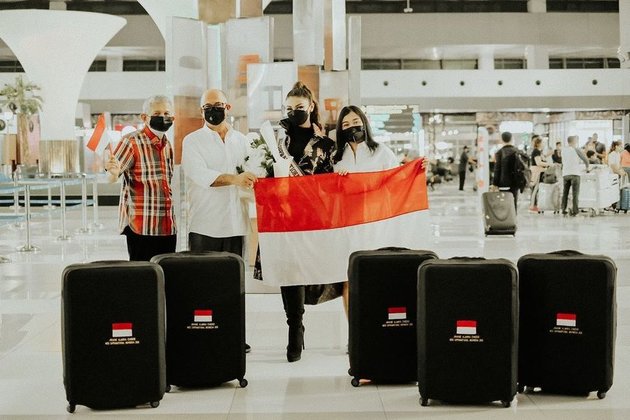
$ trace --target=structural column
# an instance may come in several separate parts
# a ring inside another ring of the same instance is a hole
[[[525,52],[525,56],[527,63],[527,69],[549,69],[549,55],[548,50],[545,46],[537,45],[527,45]]]
[[[547,9],[546,2],[546,0],[528,0],[527,5],[528,12],[533,13],[546,13]]]
[[[619,49],[620,60],[622,68],[630,68],[630,1],[626,0],[621,0],[619,3],[619,30],[620,34]]]
[[[40,148],[45,171],[52,172],[78,171],[78,146],[75,136],[75,113],[80,92],[85,75],[96,56],[106,44],[126,23],[125,18],[104,14],[54,10],[0,10],[0,38],[4,40],[23,66],[29,80],[40,86],[43,106],[40,116],[41,122],[41,139]],[[73,154],[70,161],[67,153]]]

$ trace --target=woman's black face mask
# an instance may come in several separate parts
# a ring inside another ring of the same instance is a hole
[[[366,132],[364,126],[352,126],[342,130],[342,132],[346,141],[351,142],[360,143],[364,141],[366,136]]]
[[[309,117],[309,113],[304,110],[299,109],[295,110],[287,111],[287,115],[292,124],[299,126],[305,123]]]

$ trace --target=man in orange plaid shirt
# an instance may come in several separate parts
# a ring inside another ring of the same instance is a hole
[[[127,245],[130,261],[148,261],[155,255],[174,252],[176,248],[176,229],[173,211],[171,181],[173,173],[173,150],[165,134],[171,126],[174,119],[172,102],[166,96],[152,96],[145,101],[141,117],[145,124],[144,128],[123,137],[105,166],[109,174],[109,182],[115,182],[121,174],[123,178],[119,209],[120,229],[127,239]]]

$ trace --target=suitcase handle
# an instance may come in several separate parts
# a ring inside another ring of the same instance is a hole
[[[575,256],[582,255],[584,254],[580,252],[575,250],[560,250],[558,251],[548,253],[552,255],[571,256]]]
[[[404,251],[409,250],[409,248],[401,247],[381,247],[383,248],[379,248],[378,251]]]
[[[455,256],[457,257],[452,257],[448,259],[451,260],[464,260],[473,261],[486,260],[486,258],[482,257],[463,257]]]

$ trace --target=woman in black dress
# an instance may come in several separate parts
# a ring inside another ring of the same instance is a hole
[[[288,117],[280,121],[281,131],[278,142],[279,150],[282,158],[293,160],[289,168],[289,176],[300,176],[329,173],[333,172],[332,158],[335,148],[335,142],[326,136],[319,121],[318,105],[310,89],[301,82],[297,82],[287,96],[284,104]],[[284,308],[289,326],[287,353],[287,361],[292,362],[300,360],[302,351],[304,347],[304,333],[303,318],[306,293],[315,290],[334,296],[340,296],[343,288],[342,283],[326,285],[315,285],[305,284],[295,279],[265,279],[271,283],[280,285]],[[262,273],[260,269],[260,261],[257,262],[254,274],[255,278],[262,279]]]

